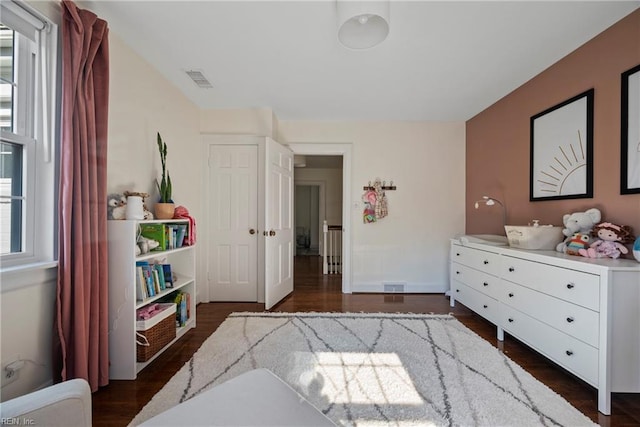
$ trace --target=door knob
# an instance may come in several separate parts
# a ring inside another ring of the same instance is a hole
[[[256,233],[256,230],[252,228],[249,230],[250,235],[251,234],[252,235]]]
[[[269,232],[269,236],[275,236],[276,234],[277,233],[273,230],[270,230]]]

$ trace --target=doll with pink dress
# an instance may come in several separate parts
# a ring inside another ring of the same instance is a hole
[[[619,258],[621,254],[626,254],[630,251],[623,244],[632,242],[634,238],[631,227],[618,225],[606,222],[595,225],[591,234],[599,239],[591,244],[589,248],[579,250],[580,255],[590,258],[605,258],[607,257],[615,259]]]

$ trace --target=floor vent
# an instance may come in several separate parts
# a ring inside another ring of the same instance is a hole
[[[404,293],[405,289],[406,283],[402,282],[383,282],[383,290],[384,292],[393,293]]]

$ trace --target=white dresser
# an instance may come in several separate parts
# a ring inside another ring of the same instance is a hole
[[[458,301],[496,325],[499,340],[504,340],[504,331],[523,342],[598,389],[598,410],[609,416],[611,405],[610,392],[640,393],[640,264],[632,260],[590,259],[563,254],[553,251],[530,251],[472,243],[461,244],[458,240],[451,240],[451,307]]]

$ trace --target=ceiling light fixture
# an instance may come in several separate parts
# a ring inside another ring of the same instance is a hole
[[[337,0],[338,36],[340,43],[346,47],[354,49],[366,49],[377,45],[386,39],[389,32],[389,0]]]

